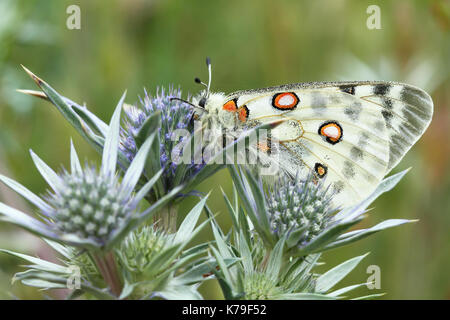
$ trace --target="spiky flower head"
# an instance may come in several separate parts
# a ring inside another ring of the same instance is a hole
[[[60,176],[61,180],[61,185],[58,192],[51,192],[47,198],[47,202],[50,206],[49,210],[47,209],[44,215],[52,217],[59,231],[66,234],[75,234],[79,237],[91,239],[96,242],[100,243],[106,243],[118,226],[126,222],[129,217],[135,214],[136,204],[133,197],[126,197],[126,194],[121,192],[121,186],[116,176],[101,176],[96,169],[92,167],[79,172],[70,173],[66,172]]]
[[[151,189],[160,175],[156,175],[148,182],[133,196],[133,192],[142,174],[147,156],[154,140],[154,133],[145,141],[129,166],[121,180],[117,177],[116,167],[118,156],[120,120],[121,111],[125,95],[123,95],[115,111],[108,129],[104,143],[101,166],[98,171],[92,167],[82,168],[73,144],[71,146],[71,172],[64,171],[59,176],[35,154],[31,152],[34,163],[52,189],[46,197],[45,201],[18,183],[6,177],[0,176],[0,180],[29,200],[39,208],[43,221],[35,219],[19,211],[0,203],[0,217],[25,228],[43,237],[76,246],[92,249],[108,249],[124,237],[141,222],[170,200],[169,196],[162,201],[154,203],[150,208],[141,213],[136,210],[139,202]]]
[[[277,288],[277,281],[268,276],[264,273],[255,271],[250,274],[244,278],[244,290],[245,294],[244,299],[247,300],[265,300],[274,299],[274,297],[282,292],[278,286]]]
[[[122,244],[121,251],[124,257],[124,261],[128,267],[130,269],[138,273],[144,272],[149,265],[154,259],[158,255],[169,246],[172,244],[173,238],[173,234],[168,234],[156,228],[156,226],[145,226],[139,231],[130,233],[124,240]]]
[[[205,162],[201,158],[196,160],[193,156],[187,163],[185,158],[181,164],[178,160],[183,157],[183,148],[194,132],[194,112],[192,106],[186,103],[176,99],[181,99],[181,91],[170,88],[167,92],[162,88],[157,91],[156,96],[152,97],[145,90],[145,95],[138,106],[126,105],[125,111],[127,118],[125,125],[121,132],[121,151],[130,161],[134,158],[139,148],[138,138],[142,130],[151,117],[158,113],[160,118],[161,125],[158,129],[159,151],[159,165],[163,170],[162,181],[165,193],[169,191],[175,186],[174,181],[178,181],[178,184],[184,183],[198,174],[205,167]]]
[[[280,237],[295,230],[303,230],[300,238],[299,244],[303,244],[309,241],[328,227],[336,210],[331,203],[332,197],[332,193],[320,183],[317,180],[312,173],[306,179],[302,180],[297,178],[293,179],[285,176],[281,177],[274,185],[270,186],[268,192],[266,193],[270,226],[273,233]]]

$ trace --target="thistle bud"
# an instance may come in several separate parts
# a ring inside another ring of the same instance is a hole
[[[61,233],[68,234],[75,234],[80,238],[92,240],[100,244],[107,242],[110,235],[115,230],[120,228],[126,219],[134,213],[135,205],[132,198],[126,197],[120,191],[120,185],[116,176],[105,176],[98,174],[94,168],[88,168],[83,171],[71,173],[66,172],[60,176],[62,185],[60,191],[53,192],[47,197],[47,201],[50,206],[49,212],[44,212],[45,216],[50,216],[54,221],[56,226]]]
[[[299,244],[307,242],[317,235],[327,227],[333,215],[336,211],[331,205],[331,193],[320,184],[315,183],[312,175],[303,181],[283,177],[270,188],[266,196],[267,200],[270,224],[272,229],[272,232],[281,237],[287,232],[291,232],[297,229],[306,227]]]

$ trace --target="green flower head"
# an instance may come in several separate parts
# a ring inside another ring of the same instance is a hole
[[[31,155],[38,170],[52,189],[44,200],[13,180],[0,175],[0,180],[34,204],[39,210],[41,219],[35,219],[0,202],[0,219],[8,221],[25,228],[43,237],[76,246],[101,249],[109,248],[150,215],[171,198],[166,197],[143,212],[138,212],[138,204],[153,186],[160,176],[161,171],[141,187],[138,193],[132,194],[141,176],[148,153],[154,140],[154,134],[150,135],[143,144],[121,179],[117,176],[116,168],[119,146],[120,116],[123,102],[124,94],[113,115],[104,143],[101,166],[99,170],[89,166],[82,168],[73,144],[71,146],[71,172],[64,170],[62,174],[57,174],[31,150]]]

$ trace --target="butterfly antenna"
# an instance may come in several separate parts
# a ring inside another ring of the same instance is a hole
[[[197,106],[186,100],[176,97],[173,97],[169,99],[171,101],[175,100],[180,101],[189,105],[193,107],[194,108],[200,109],[204,112],[205,111],[204,108]]]
[[[208,80],[207,91],[205,95],[207,98],[209,95],[210,90],[212,75],[212,69],[211,62],[209,57],[207,57],[206,60],[206,62],[208,70],[209,78]]]
[[[206,88],[208,88],[208,85],[200,80],[197,76],[194,80],[195,82],[202,85]]]

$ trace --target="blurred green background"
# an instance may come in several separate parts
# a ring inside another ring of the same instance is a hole
[[[0,0],[0,173],[15,178],[36,193],[43,193],[47,187],[32,164],[28,150],[33,148],[53,169],[69,163],[69,138],[73,139],[82,156],[96,162],[100,158],[78,135],[50,104],[15,92],[17,88],[37,89],[20,67],[20,63],[26,66],[64,95],[80,103],[84,103],[104,120],[109,120],[113,109],[124,90],[128,89],[127,102],[134,103],[145,88],[154,93],[158,86],[180,85],[185,96],[201,89],[192,81],[196,75],[206,79],[205,56],[210,56],[213,63],[213,90],[227,92],[297,82],[336,80],[395,80],[417,85],[430,93],[435,103],[435,113],[430,128],[394,171],[414,167],[395,190],[377,200],[374,209],[360,227],[370,226],[386,218],[421,219],[416,223],[386,231],[347,247],[328,252],[323,257],[329,268],[347,259],[367,252],[372,252],[343,284],[364,283],[369,275],[365,271],[370,264],[381,267],[381,292],[387,292],[386,299],[450,299],[450,172],[448,167],[450,155],[449,133],[450,129],[450,1],[399,0],[395,1],[326,0],[312,1],[271,1],[267,0],[239,1],[182,1],[159,0],[70,1]],[[0,226],[0,247],[56,259],[40,240],[2,222]],[[12,275],[20,269],[21,261],[2,254],[0,258],[0,298],[43,298],[45,293],[11,282]],[[226,191],[230,191],[230,181],[227,172],[223,172],[202,184],[201,191],[214,190],[209,202],[213,209],[221,213],[218,218],[224,229],[229,229],[230,223],[217,181],[221,182]],[[66,7],[75,3],[81,7],[81,30],[68,30]],[[368,5],[377,4],[381,10],[381,30],[369,30],[366,25]],[[28,204],[0,185],[0,201],[30,212]],[[221,298],[220,291],[212,281],[201,288],[205,298]],[[186,199],[180,209],[185,212],[193,206],[197,199]],[[197,240],[210,238],[210,231],[206,230]],[[365,287],[359,293],[370,294]],[[62,297],[57,291],[53,296]]]

